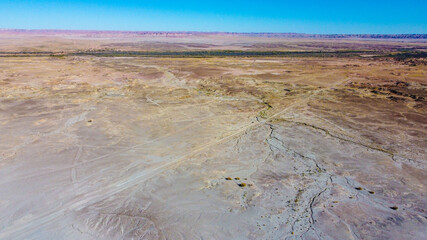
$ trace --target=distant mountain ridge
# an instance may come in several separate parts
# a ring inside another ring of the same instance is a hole
[[[341,39],[352,38],[375,39],[427,39],[427,34],[316,34],[294,33],[257,33],[255,32],[251,33],[229,32],[209,32],[187,31],[126,31],[94,30],[62,30],[50,29],[42,30],[14,29],[0,29],[0,34],[34,35],[49,35],[53,36],[58,35],[80,35],[98,37],[114,35],[120,35],[139,36],[143,35],[152,36],[172,36],[205,35],[230,35],[258,37],[272,37],[295,38],[300,38]]]

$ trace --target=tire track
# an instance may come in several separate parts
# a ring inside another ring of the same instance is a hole
[[[298,104],[302,104],[309,101],[314,96],[333,87],[337,86],[349,80],[345,79],[334,84],[329,88],[319,89],[312,92],[309,92],[307,97],[302,97],[298,100],[295,101],[283,109],[260,121],[255,121],[245,126],[231,134],[223,138],[216,141],[213,141],[200,147],[169,162],[161,164],[153,168],[141,173],[132,175],[127,179],[121,180],[109,185],[104,188],[100,188],[86,194],[82,194],[76,197],[75,202],[64,203],[60,208],[54,209],[44,214],[37,219],[29,223],[25,223],[20,225],[14,225],[3,230],[0,234],[0,238],[15,239],[21,239],[25,234],[29,234],[38,228],[55,220],[64,216],[67,211],[77,211],[82,209],[95,203],[103,200],[121,192],[143,181],[145,181],[169,168],[170,168],[186,160],[190,157],[198,153],[211,147],[228,141],[250,129],[260,126],[268,122],[274,118],[288,111]],[[144,144],[139,144],[118,152],[124,152]]]

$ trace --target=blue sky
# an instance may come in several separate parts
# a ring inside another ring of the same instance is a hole
[[[37,29],[66,29],[99,30],[197,31],[257,32],[335,33],[427,33],[427,0],[406,0],[398,1],[394,0],[346,1],[300,1],[296,0],[290,1],[283,1],[220,0],[204,1],[200,0],[170,1],[154,0],[150,1],[138,0],[105,1],[95,0],[91,1],[77,0],[0,0],[0,28]]]

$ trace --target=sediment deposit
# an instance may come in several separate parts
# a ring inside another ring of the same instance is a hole
[[[245,36],[221,36],[141,37],[37,36],[18,36],[8,32],[0,34],[0,83],[0,239],[425,239],[427,232],[426,194],[427,116],[427,69],[423,58],[397,60],[391,57],[351,56],[190,56],[101,56],[98,51],[142,51],[238,50],[299,51],[330,49],[336,45],[345,50],[369,51],[387,56],[403,46],[424,51],[427,45],[424,41],[406,42],[379,40],[294,39]],[[50,50],[55,54],[30,54]]]

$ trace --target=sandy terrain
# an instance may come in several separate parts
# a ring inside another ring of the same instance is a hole
[[[427,66],[418,60],[414,63],[366,57],[219,57],[201,58],[179,57],[107,57],[87,55],[67,55],[63,56],[0,56],[0,239],[426,239],[427,233]],[[239,49],[299,50],[329,49],[394,51],[399,48],[426,49],[427,43],[422,41],[284,39],[241,36],[143,37],[32,36],[1,33],[0,48],[2,52],[38,51],[69,52],[93,49],[138,50]]]

